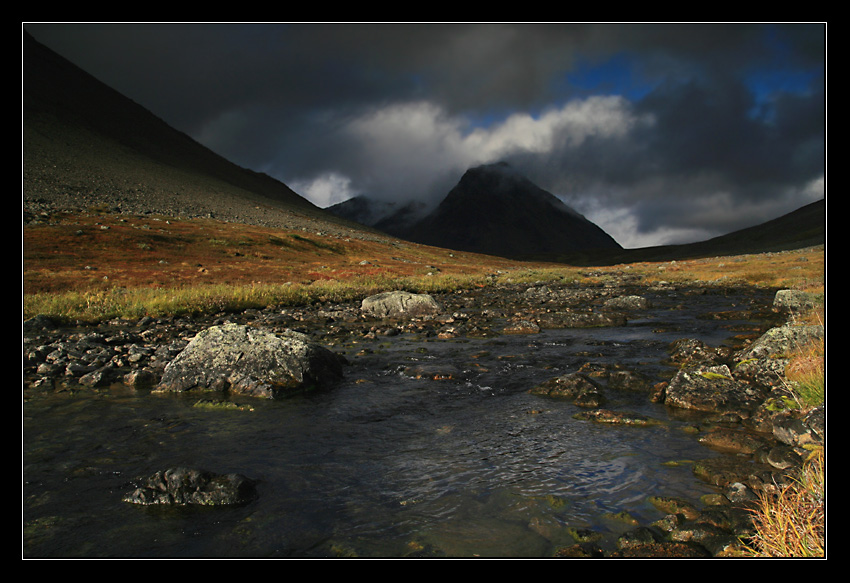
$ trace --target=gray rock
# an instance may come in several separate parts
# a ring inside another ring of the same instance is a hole
[[[735,379],[726,365],[720,365],[679,371],[669,384],[666,390],[665,404],[676,407],[716,413],[735,413],[745,418],[765,400],[766,392],[759,387]]]
[[[381,318],[417,317],[435,315],[439,313],[441,308],[434,298],[428,294],[417,294],[400,291],[392,291],[378,294],[362,299],[361,308],[362,313],[368,316]]]
[[[803,347],[811,342],[824,338],[826,328],[822,325],[797,325],[788,324],[772,328],[766,332],[749,347],[739,355],[739,361],[754,358],[776,358],[787,354],[793,350]]]
[[[630,295],[628,296],[622,296],[611,298],[605,301],[604,306],[609,309],[620,310],[638,310],[650,307],[650,301],[641,296]]]
[[[812,309],[815,303],[811,294],[798,290],[785,289],[776,292],[774,299],[773,307],[779,312],[793,314],[807,311]]]
[[[165,368],[156,392],[181,391],[196,389],[230,392],[268,398],[273,398],[326,385],[342,377],[342,360],[325,348],[310,341],[305,335],[289,331],[280,335],[245,325],[225,324],[202,330]]]

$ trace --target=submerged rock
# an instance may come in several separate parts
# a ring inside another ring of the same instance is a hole
[[[660,424],[660,422],[637,413],[631,412],[622,412],[605,409],[597,409],[578,413],[573,418],[606,424],[636,426],[648,426]]]
[[[531,389],[529,393],[542,396],[572,400],[576,405],[584,407],[599,407],[605,404],[606,400],[598,384],[584,374],[578,373],[569,373],[546,381]]]
[[[306,335],[290,331],[278,335],[246,325],[224,324],[201,331],[164,370],[157,392],[180,392],[194,389],[231,392],[260,397],[273,398],[326,385],[343,377],[341,359],[325,348],[309,341]]]

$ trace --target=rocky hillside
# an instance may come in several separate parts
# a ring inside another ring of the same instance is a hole
[[[156,214],[187,217],[210,216],[224,220],[284,228],[351,229],[352,225],[324,212],[280,182],[268,176],[235,165],[170,126],[147,110],[99,81],[38,42],[25,32],[23,42],[23,197],[25,221],[44,212],[57,209],[74,210],[94,209],[139,214]]]

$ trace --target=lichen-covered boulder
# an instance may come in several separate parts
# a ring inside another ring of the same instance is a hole
[[[619,310],[642,310],[651,307],[651,302],[647,299],[641,296],[631,295],[626,296],[619,296],[608,299],[604,303],[604,307],[608,309]]]
[[[816,303],[813,295],[803,291],[797,290],[785,289],[776,291],[773,306],[777,312],[788,314],[795,314],[804,312],[812,309]]]
[[[290,331],[279,334],[249,326],[234,324],[225,324],[202,330],[165,368],[156,392],[179,392],[191,390],[223,391],[259,397],[274,398],[327,385],[342,378],[342,363],[339,357],[327,349],[310,341],[306,335]]]
[[[767,394],[762,387],[736,379],[726,365],[700,367],[679,371],[666,388],[665,404],[675,407],[722,414],[733,413],[745,419],[763,402]]]
[[[428,294],[417,294],[401,291],[391,291],[377,294],[363,299],[361,303],[361,312],[368,316],[381,318],[417,317],[435,315],[439,313],[441,308],[434,298]]]
[[[782,326],[771,328],[752,344],[738,355],[739,360],[766,358],[781,358],[786,356],[794,350],[802,348],[809,344],[825,338],[825,327],[821,325],[801,325],[787,324]]]

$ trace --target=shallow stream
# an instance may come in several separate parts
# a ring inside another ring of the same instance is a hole
[[[211,410],[193,407],[200,395],[166,396],[115,389],[34,398],[23,402],[23,552],[25,557],[366,557],[437,556],[551,557],[557,548],[575,543],[569,529],[590,529],[603,534],[602,548],[613,549],[616,537],[634,526],[613,516],[624,511],[645,525],[664,516],[646,500],[650,495],[683,497],[692,501],[715,490],[694,477],[689,461],[716,456],[684,428],[694,421],[649,401],[647,394],[605,389],[609,409],[635,411],[663,422],[654,427],[615,427],[573,419],[580,409],[571,403],[527,394],[538,383],[576,370],[586,362],[616,364],[667,381],[674,371],[664,363],[671,340],[696,337],[713,346],[755,326],[745,320],[702,318],[705,313],[748,308],[753,298],[719,294],[650,297],[655,306],[621,328],[547,330],[539,334],[480,339],[437,340],[407,334],[360,341],[341,348],[350,362],[343,384],[325,392],[278,401],[236,400],[251,405],[253,411]],[[238,472],[259,481],[259,499],[242,507],[145,507],[121,501],[138,479],[179,464],[223,473]],[[423,368],[450,378],[416,378]]]

